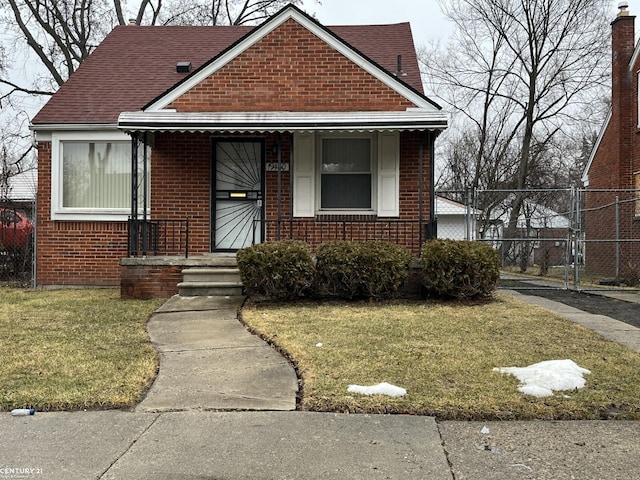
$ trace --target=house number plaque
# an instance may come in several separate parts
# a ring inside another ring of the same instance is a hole
[[[266,170],[270,172],[277,172],[278,170],[278,166],[280,166],[280,171],[289,171],[289,163],[282,163],[278,164],[277,162],[271,162],[266,164]]]

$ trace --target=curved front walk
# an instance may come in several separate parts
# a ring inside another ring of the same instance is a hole
[[[295,410],[298,383],[295,371],[283,356],[259,338],[247,331],[236,317],[245,297],[186,297],[174,296],[155,312],[147,327],[148,333],[160,356],[160,367],[158,376],[146,397],[136,408],[135,412],[154,412],[196,410]]]

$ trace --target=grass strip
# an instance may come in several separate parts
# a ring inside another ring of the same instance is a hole
[[[150,386],[157,372],[158,356],[148,337],[145,327],[151,314],[163,301],[121,301],[117,289],[92,289],[43,291],[8,289],[0,289],[0,359],[0,411],[23,407],[32,407],[39,411],[122,408],[134,406]]]
[[[251,299],[243,308],[242,317],[247,326],[283,351],[294,362],[303,381],[302,410],[362,413],[395,413],[429,415],[452,420],[538,419],[640,419],[640,354],[547,311],[518,301],[507,295],[499,295],[494,299],[481,302],[431,302],[400,300],[381,303],[328,301],[324,302],[309,301],[286,304]],[[536,398],[517,392],[518,380],[512,376],[492,372],[493,367],[526,366],[545,360],[570,358],[589,371],[586,388],[571,392],[558,392],[554,397]],[[406,389],[406,397],[365,396],[347,393],[349,384],[370,385],[386,381]]]

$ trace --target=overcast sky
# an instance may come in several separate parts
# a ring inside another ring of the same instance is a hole
[[[450,34],[453,28],[451,22],[446,19],[439,6],[437,0],[321,0],[321,5],[316,4],[315,0],[304,0],[303,8],[310,13],[315,12],[317,20],[324,25],[359,24],[373,24],[396,23],[410,21],[415,42],[417,49],[427,44],[433,39],[446,39]],[[629,13],[640,17],[640,0],[626,0],[629,5]],[[611,6],[611,21],[615,18],[618,11],[618,0],[610,0]]]
[[[417,48],[436,38],[444,39],[450,34],[452,27],[441,11],[436,0],[321,0],[321,6],[313,0],[304,0],[304,8],[308,13],[315,12],[317,20],[324,25],[400,23],[410,21],[415,43]]]

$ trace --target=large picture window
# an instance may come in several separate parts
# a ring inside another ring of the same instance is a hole
[[[97,131],[99,132],[63,132],[52,135],[52,173],[51,218],[55,220],[93,220],[126,221],[131,212],[132,166],[131,141],[128,135],[120,132]],[[142,181],[143,146],[141,144],[139,154],[138,178]],[[142,207],[142,188],[140,188],[139,202]],[[150,149],[146,157],[150,159]]]
[[[131,148],[130,143],[122,142],[62,142],[62,186],[63,193],[62,208],[88,208],[113,209],[126,208],[130,207],[131,189]]]
[[[323,138],[321,148],[321,158],[320,203],[321,209],[336,210],[348,209],[353,210],[370,210],[372,206],[372,142],[370,137],[352,138]]]

